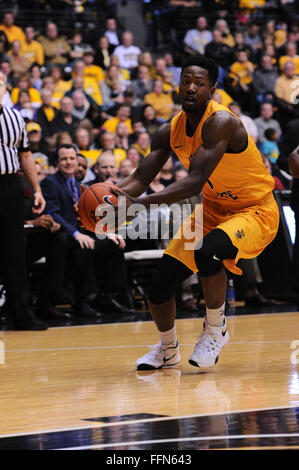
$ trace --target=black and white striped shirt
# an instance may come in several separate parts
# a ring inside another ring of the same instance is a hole
[[[19,158],[18,156],[19,152],[25,152],[30,150],[25,124],[23,119],[18,111],[14,109],[2,106],[0,109],[0,175],[14,174],[19,170],[20,166]]]

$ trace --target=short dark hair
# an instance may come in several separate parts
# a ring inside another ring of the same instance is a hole
[[[191,66],[197,66],[202,68],[208,71],[208,74],[211,85],[215,85],[218,79],[218,66],[215,62],[215,61],[204,56],[196,55],[198,56],[190,57],[184,62],[182,66],[182,70],[181,74],[182,74],[185,68]]]
[[[59,151],[63,148],[69,149],[73,149],[74,150],[76,155],[77,155],[77,149],[76,145],[72,144],[68,144],[67,143],[59,145],[56,152],[57,160],[58,162],[59,158]]]
[[[269,128],[265,130],[264,135],[267,140],[271,140],[276,133],[277,131],[273,128]]]

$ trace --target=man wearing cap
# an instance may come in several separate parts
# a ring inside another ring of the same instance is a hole
[[[34,122],[29,122],[26,126],[27,133],[29,142],[30,150],[32,153],[34,160],[41,164],[48,171],[49,164],[47,155],[45,155],[43,146],[42,141],[42,132],[41,127],[38,123]]]

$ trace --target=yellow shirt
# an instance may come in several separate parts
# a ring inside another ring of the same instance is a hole
[[[293,103],[294,99],[294,98],[297,94],[296,88],[292,88],[292,84],[293,84],[295,79],[293,78],[287,78],[284,74],[277,78],[277,79],[275,83],[275,87],[274,92],[277,97],[282,99],[291,104]]]
[[[64,97],[65,93],[69,91],[72,87],[72,80],[66,81],[60,79],[55,85],[54,92],[56,101],[57,99],[59,100]]]
[[[84,76],[83,88],[85,92],[93,98],[96,103],[100,106],[103,104],[103,100],[99,85],[97,81],[93,78],[88,76]],[[75,75],[73,75],[74,79]]]
[[[287,31],[285,30],[276,30],[274,33],[274,41],[275,47],[279,48],[280,47],[287,41]]]
[[[295,55],[294,57],[290,57],[286,55],[282,56],[281,56],[279,60],[279,65],[281,72],[283,69],[283,67],[286,62],[290,62],[294,63],[295,67],[295,74],[298,75],[299,75],[299,56]]]
[[[142,149],[140,145],[137,142],[132,146],[137,149],[140,154],[144,157],[148,156],[150,152],[151,148],[150,146],[145,150]]]
[[[92,78],[97,81],[95,82],[103,81],[105,77],[104,78],[104,73],[101,67],[97,66],[92,64],[93,65],[87,66],[85,66],[84,71],[84,77],[88,77]]]
[[[248,84],[252,82],[252,78],[249,72],[249,70],[254,70],[254,66],[252,62],[248,61],[244,63],[241,63],[237,61],[232,64],[231,68],[231,72],[239,77],[241,85],[242,84]]]
[[[266,2],[265,0],[239,0],[239,8],[242,9],[250,9],[250,10],[254,9],[258,6],[265,6]]]
[[[116,130],[117,126],[120,122],[119,118],[115,117],[113,118],[111,118],[105,121],[103,125],[105,129],[109,132],[116,133]],[[132,125],[131,123],[131,119],[126,119],[128,120],[124,121],[128,128],[130,134],[133,133]]]
[[[55,40],[51,40],[46,37],[41,37],[40,42],[43,48],[46,62],[53,64],[60,64],[65,65],[69,60],[63,54],[68,54],[70,51],[70,47],[66,40],[62,38],[56,38]],[[58,49],[62,54],[57,54]]]
[[[171,117],[174,105],[171,95],[168,92],[167,94],[163,93],[159,95],[158,96],[155,92],[151,92],[153,93],[146,94],[144,98],[145,103],[151,104],[156,112],[156,117],[162,119],[168,120]]]
[[[210,176],[208,181],[203,188],[203,195],[206,200],[213,201],[221,206],[238,210],[253,205],[262,203],[260,202],[271,194],[274,187],[274,180],[264,165],[259,151],[248,133],[248,144],[246,149],[242,152],[238,154],[225,153],[217,166]],[[195,132],[192,137],[186,136],[186,113],[183,111],[179,113],[172,119],[171,124],[170,143],[171,147],[176,154],[183,165],[188,169],[190,165],[190,159],[194,153],[202,143],[201,129],[204,123],[212,114],[218,111],[226,111],[233,114],[229,109],[211,100],[208,105],[204,114]]]
[[[96,163],[97,159],[101,152],[100,150],[93,149],[85,150],[81,150],[80,148],[79,153],[81,154],[86,157],[86,158],[88,161],[88,167],[90,167],[94,165]]]
[[[22,43],[24,43],[26,39],[25,35],[22,29],[19,27],[15,25],[13,25],[9,28],[7,27],[3,24],[1,24],[0,27],[0,31],[3,31],[6,35],[8,42],[11,43],[15,40],[19,40]]]
[[[32,63],[38,63],[41,67],[44,63],[44,52],[42,47],[38,42],[33,40],[30,44],[26,41],[22,43],[21,55],[27,59]]]
[[[215,93],[218,93],[221,97],[221,103],[222,105],[227,107],[233,100],[232,98],[225,90],[221,89],[217,89],[216,88]]]
[[[30,98],[31,103],[37,103],[41,104],[41,98],[39,92],[34,88],[29,88],[28,90]],[[20,89],[16,87],[17,88],[13,88],[11,92],[11,97],[13,104],[16,104],[18,100]]]
[[[50,122],[54,119],[55,115],[55,111],[54,111],[53,107],[49,106],[44,106],[43,109],[46,115],[48,121]]]

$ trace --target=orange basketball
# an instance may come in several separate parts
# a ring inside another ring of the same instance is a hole
[[[112,184],[108,183],[97,183],[92,185],[88,188],[82,193],[78,202],[78,212],[80,220],[83,226],[90,231],[95,232],[97,223],[100,221],[100,217],[96,215],[96,210],[100,204],[107,205],[107,204],[116,205],[118,204],[118,198],[114,194],[110,192],[110,188],[113,187],[119,189],[118,187]],[[100,232],[107,232],[107,226],[103,226],[100,230]]]

